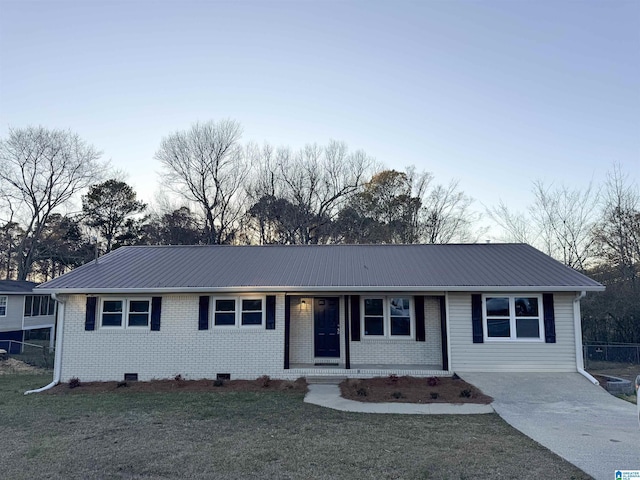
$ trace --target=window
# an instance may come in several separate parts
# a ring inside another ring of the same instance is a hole
[[[45,315],[55,315],[55,307],[56,303],[54,299],[49,296],[43,295],[25,295],[24,316],[27,317]]]
[[[410,338],[413,334],[413,330],[412,325],[414,321],[414,316],[412,312],[412,302],[411,297],[399,297],[372,297],[364,298],[362,307],[363,315],[362,324],[363,336],[368,337],[383,337]]]
[[[101,303],[101,326],[104,328],[135,328],[144,329],[149,328],[151,301],[145,298],[141,299],[136,298],[132,299],[104,298]]]
[[[484,296],[484,324],[485,338],[489,340],[510,340],[535,341],[542,340],[543,329],[543,316],[541,312],[542,301],[540,296],[525,295],[521,296],[496,296]]]
[[[0,296],[0,316],[6,316],[7,306],[7,301],[8,297],[6,296]]]
[[[219,297],[214,299],[213,308],[214,326],[221,326],[234,327],[245,326],[262,326],[264,323],[264,298],[228,297]]]

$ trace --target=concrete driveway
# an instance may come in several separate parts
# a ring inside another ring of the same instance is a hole
[[[467,373],[460,376],[494,398],[493,407],[502,418],[517,429],[599,480],[615,479],[615,470],[640,470],[640,434],[635,405],[612,396],[600,387],[592,384],[579,373]]]

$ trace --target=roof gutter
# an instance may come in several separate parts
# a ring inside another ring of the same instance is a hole
[[[65,300],[60,299],[55,292],[51,292],[51,297],[58,302],[58,320],[56,330],[56,336],[55,340],[56,342],[54,362],[54,374],[52,382],[40,388],[24,392],[24,396],[33,393],[39,393],[49,389],[60,383],[61,373],[62,344],[63,332],[63,327],[65,315]]]
[[[479,286],[475,285],[461,286],[377,286],[360,285],[304,286],[267,286],[251,285],[253,286],[197,287],[167,287],[145,288],[128,288],[124,287],[114,288],[35,288],[39,292],[51,294],[153,294],[188,293],[228,293],[249,292],[253,293],[282,292],[288,293],[293,292],[307,293],[312,292],[440,292],[446,291],[453,292],[526,292],[575,292],[577,288],[587,291],[604,291],[605,287],[600,285],[596,286],[547,286],[543,285],[533,286]]]
[[[581,312],[580,307],[580,301],[586,294],[585,290],[576,295],[573,302],[575,343],[576,353],[576,363],[577,371],[595,385],[599,385],[599,381],[597,380],[584,369],[583,349],[582,340]]]

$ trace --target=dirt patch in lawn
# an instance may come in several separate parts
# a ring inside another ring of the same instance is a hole
[[[19,360],[12,358],[7,358],[3,359],[0,359],[0,375],[6,375],[18,373],[25,373],[42,374],[46,373],[46,370],[28,364]]]
[[[438,377],[420,378],[408,376],[396,376],[392,375],[388,377],[378,377],[370,379],[347,379],[340,384],[341,393],[344,398],[364,402],[387,402],[410,403],[451,403],[458,404],[465,403],[490,404],[494,399],[482,393],[479,389],[456,376],[450,377]]]
[[[294,381],[278,380],[263,377],[253,380],[185,380],[179,376],[174,379],[143,381],[111,382],[83,382],[79,380],[60,384],[45,392],[49,394],[76,394],[112,392],[116,391],[125,392],[175,392],[179,391],[190,392],[250,392],[273,391],[307,392],[307,381],[303,378]]]

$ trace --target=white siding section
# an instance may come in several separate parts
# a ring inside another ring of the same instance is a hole
[[[7,296],[7,301],[6,316],[0,316],[0,332],[15,331],[22,330],[22,322],[24,306],[24,295],[0,295],[1,296]]]
[[[230,373],[232,378],[255,378],[261,375],[282,376],[284,361],[284,296],[278,294],[276,304],[276,330],[261,328],[213,328],[211,321],[209,330],[198,331],[198,295],[163,295],[160,331],[109,330],[101,329],[97,318],[95,331],[84,331],[86,296],[69,296],[65,310],[62,359],[62,381],[66,382],[73,377],[86,381],[122,380],[125,373],[138,373],[140,380],[171,378],[179,374],[188,379],[215,378],[217,373]]]
[[[489,342],[473,344],[472,335],[471,308],[471,294],[449,293],[449,310],[451,357],[450,370],[461,372],[486,371],[488,372],[529,371],[560,372],[577,371],[573,314],[573,294],[554,294],[554,300],[556,343],[532,342]]]
[[[414,339],[410,340],[400,339],[366,339],[361,336],[361,341],[351,341],[351,366],[359,364],[412,365],[436,365],[442,367],[440,316],[439,300],[435,297],[425,297],[425,331],[426,335],[425,342],[418,342]]]

